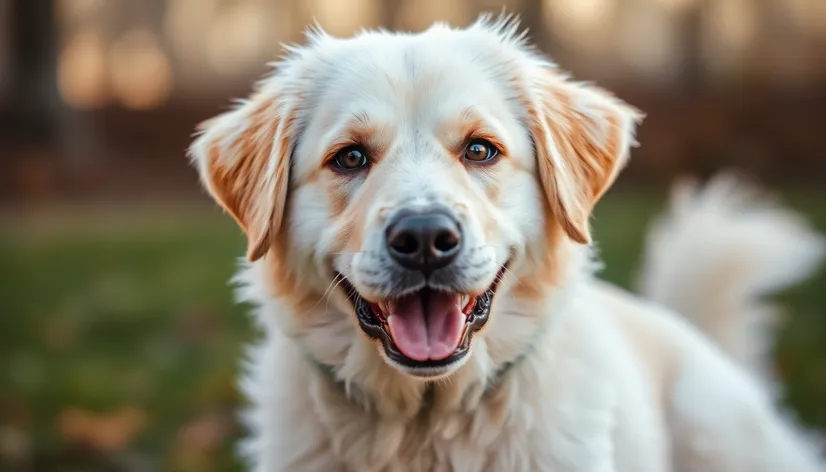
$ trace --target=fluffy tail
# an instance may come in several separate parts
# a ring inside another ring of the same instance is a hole
[[[670,212],[651,228],[646,243],[640,290],[644,296],[677,311],[701,329],[733,357],[762,379],[769,374],[768,354],[771,348],[773,329],[779,318],[780,309],[760,300],[762,296],[793,285],[812,275],[824,258],[824,240],[791,211],[773,204],[753,188],[731,175],[722,173],[702,188],[694,182],[684,182],[676,186],[672,198]]]

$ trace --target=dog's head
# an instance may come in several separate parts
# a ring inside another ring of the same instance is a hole
[[[639,113],[599,88],[573,82],[527,46],[512,22],[483,20],[460,31],[439,24],[420,34],[366,32],[345,40],[312,32],[306,46],[293,48],[246,102],[206,123],[190,151],[208,191],[239,223],[248,237],[248,259],[263,258],[273,294],[291,304],[291,324],[308,330],[338,322],[350,327],[349,347],[361,343],[401,372],[418,377],[444,376],[459,368],[483,342],[485,349],[505,351],[526,342],[527,329],[516,330],[502,314],[547,298],[571,247],[590,242],[588,215],[625,162]],[[519,316],[531,319],[540,316],[526,308]]]

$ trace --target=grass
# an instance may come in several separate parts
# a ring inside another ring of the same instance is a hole
[[[253,336],[242,306],[234,305],[228,281],[245,242],[231,220],[218,212],[187,211],[102,216],[94,212],[85,218],[72,213],[31,224],[5,225],[0,240],[0,470],[101,471],[162,470],[239,470],[231,446],[242,433],[233,421],[232,412],[241,400],[233,386],[242,345]],[[809,424],[826,428],[826,331],[826,273],[778,297],[795,316],[780,334],[777,357],[781,375],[787,380],[787,402]],[[594,222],[606,267],[602,277],[628,287],[638,258],[645,226],[661,203],[659,196],[614,192],[599,207]],[[826,232],[826,209],[818,199],[805,195],[791,199],[794,206],[807,214],[821,231]]]

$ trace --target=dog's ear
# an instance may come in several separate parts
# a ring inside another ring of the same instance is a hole
[[[243,101],[235,108],[202,123],[199,128],[199,134],[191,146],[189,152],[192,162],[198,169],[203,185],[214,199],[238,222],[248,238],[247,259],[253,262],[266,254],[283,221],[287,196],[291,149],[292,113],[276,78],[270,78],[247,100]]]
[[[598,200],[610,186],[625,163],[631,146],[635,145],[634,135],[637,123],[643,118],[643,114],[605,91],[590,85],[572,82],[552,69],[543,67],[533,85],[533,104],[530,119],[536,147],[539,175],[551,208],[560,219],[564,229],[570,238],[584,244],[590,243],[589,217]]]

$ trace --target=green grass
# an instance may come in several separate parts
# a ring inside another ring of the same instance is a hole
[[[70,214],[38,224],[4,225],[0,240],[0,470],[99,471],[158,470],[237,470],[239,466],[232,454],[232,444],[242,433],[232,420],[232,410],[241,400],[233,386],[243,342],[254,337],[243,306],[234,305],[229,280],[245,242],[229,218],[217,212],[186,211],[157,214],[82,217]],[[788,401],[807,423],[826,427],[826,288],[826,274],[779,297],[795,316],[781,334],[777,354],[781,373],[788,381]],[[657,196],[614,192],[599,207],[594,222],[606,268],[603,277],[628,287],[638,259],[644,228],[662,200]],[[826,233],[826,208],[816,199],[800,197],[792,201]],[[139,413],[134,424],[116,413],[128,407]],[[73,411],[81,411],[80,417],[99,416],[98,420],[79,421]]]
[[[209,464],[208,470],[229,470],[235,465],[228,448],[238,432],[223,419],[239,399],[233,388],[240,343],[251,335],[243,307],[234,305],[228,281],[244,243],[233,225],[217,212],[208,218],[185,218],[159,223],[143,216],[139,223],[121,227],[115,222],[84,230],[84,224],[53,228],[33,234],[23,231],[6,237],[0,250],[3,323],[0,329],[0,425],[23,432],[29,443],[26,447],[32,470],[128,470],[132,461],[148,461],[149,470],[203,470],[200,464]],[[71,408],[108,416],[124,406],[134,406],[147,415],[133,443],[102,455],[94,446],[66,442],[58,417]],[[186,439],[183,427],[212,419],[221,424],[219,443]]]

